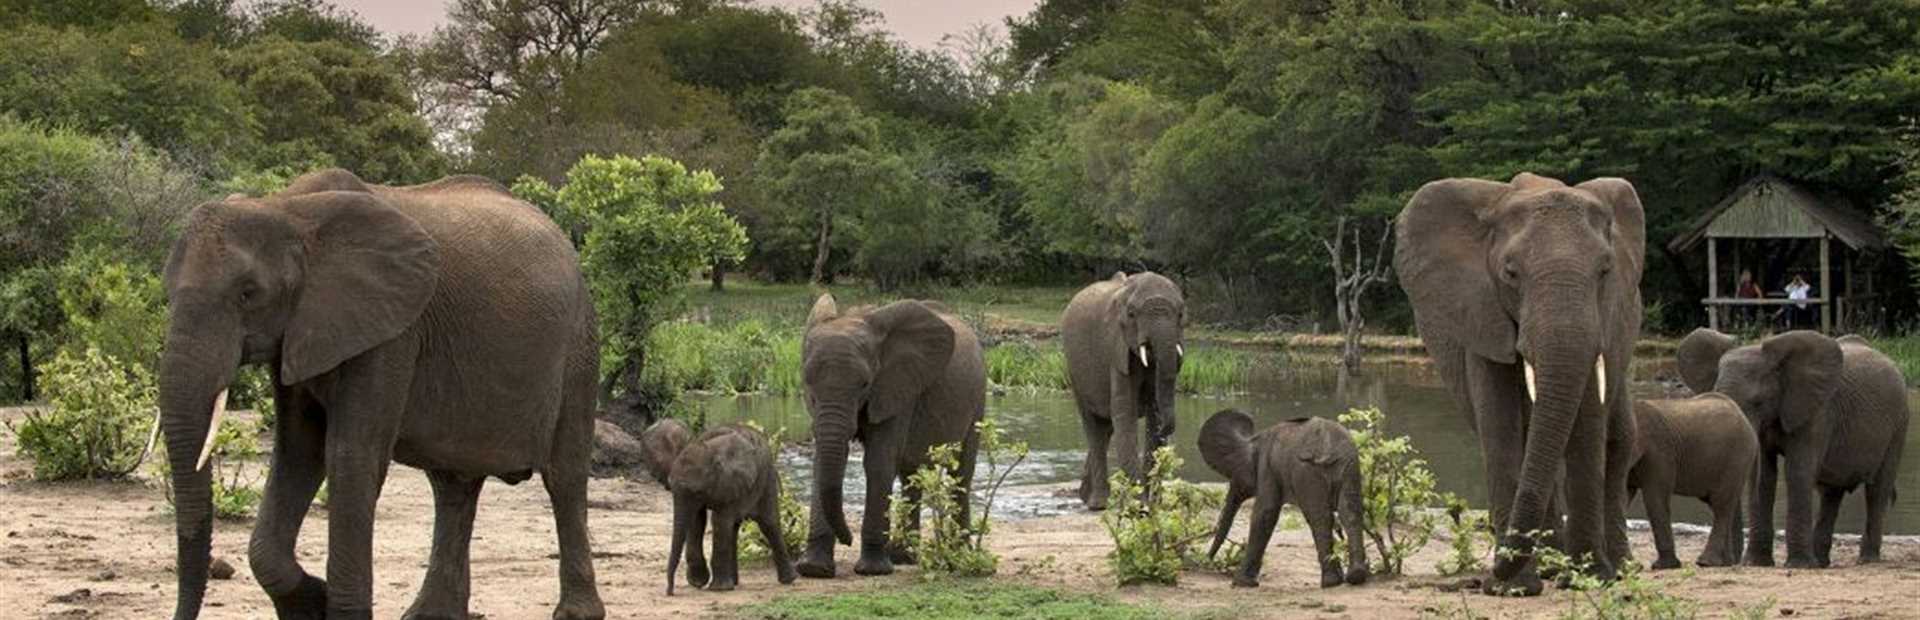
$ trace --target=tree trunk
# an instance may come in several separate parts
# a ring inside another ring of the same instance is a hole
[[[36,398],[35,373],[32,363],[30,348],[30,339],[24,334],[19,337],[18,347],[19,361],[22,379],[22,403],[31,403]]]
[[[823,284],[827,282],[826,272],[830,256],[830,248],[832,229],[832,222],[831,213],[822,211],[817,246],[816,256],[810,281],[815,284]]]
[[[724,290],[725,271],[723,262],[715,260],[711,266],[711,290],[715,292],[720,292]]]

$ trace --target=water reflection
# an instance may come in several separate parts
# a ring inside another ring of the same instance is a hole
[[[1288,365],[1263,373],[1250,394],[1216,398],[1180,396],[1175,444],[1185,462],[1179,474],[1188,481],[1223,481],[1202,463],[1194,449],[1199,429],[1207,417],[1224,408],[1239,408],[1253,415],[1261,427],[1299,416],[1334,417],[1351,407],[1377,406],[1387,413],[1388,432],[1407,435],[1435,473],[1440,490],[1459,494],[1478,506],[1485,506],[1484,473],[1479,445],[1465,415],[1457,411],[1442,382],[1423,366],[1400,365],[1377,368],[1357,376],[1346,376],[1331,365]],[[990,396],[987,410],[1012,437],[1029,442],[1034,454],[1009,479],[1009,486],[1077,482],[1086,445],[1074,405],[1066,392],[1012,392]],[[808,416],[799,398],[748,396],[711,398],[707,404],[710,421],[720,423],[752,419],[769,430],[784,429],[789,441],[807,442]],[[1078,500],[1050,487],[1046,490],[1016,490],[996,504],[995,515],[1027,516],[1079,509]],[[1889,516],[1888,533],[1920,533],[1920,502],[1895,503]],[[1710,523],[1711,513],[1699,501],[1681,497],[1672,502],[1676,521]],[[1858,533],[1864,522],[1861,494],[1850,494],[1840,516],[1840,531]],[[802,495],[810,494],[809,456],[790,452],[782,460],[797,477]],[[1920,498],[1920,459],[1908,459],[1902,477],[1900,495]],[[848,509],[856,510],[864,493],[857,453],[848,466]],[[1656,383],[1635,383],[1636,397],[1662,397],[1667,390]],[[1909,435],[1908,454],[1920,454],[1920,432]],[[1784,526],[1784,488],[1776,512],[1777,526]],[[1629,515],[1642,518],[1643,509],[1637,500]]]

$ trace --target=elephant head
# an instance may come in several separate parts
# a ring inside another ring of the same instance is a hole
[[[1702,327],[1689,334],[1681,343],[1676,356],[1684,382],[1696,393],[1719,392],[1734,400],[1756,430],[1764,433],[1770,428],[1789,434],[1799,432],[1824,411],[1839,386],[1845,360],[1839,341],[1813,331],[1792,331],[1768,338],[1759,344],[1739,347],[1733,337]]]
[[[1114,343],[1117,368],[1129,375],[1143,373],[1147,375],[1140,382],[1145,391],[1142,397],[1152,408],[1146,453],[1150,455],[1170,439],[1175,429],[1175,397],[1178,378],[1184,355],[1183,325],[1185,304],[1181,290],[1175,283],[1156,273],[1144,272],[1129,276],[1118,272],[1113,279],[1122,285],[1107,308],[1106,321],[1116,327],[1119,337]]]
[[[402,333],[417,320],[433,293],[439,274],[436,244],[414,220],[383,202],[344,170],[305,176],[283,193],[264,199],[231,198],[201,205],[193,211],[163,270],[170,322],[160,373],[159,397],[176,505],[178,598],[175,618],[197,618],[207,579],[211,537],[210,476],[204,465],[224,406],[225,389],[242,363],[266,363],[281,386],[305,382]]]
[[[686,425],[675,419],[667,418],[656,422],[644,431],[641,438],[642,456],[652,476],[664,487],[671,489],[669,478],[676,457],[692,439],[692,434]]]
[[[955,345],[954,329],[927,304],[915,301],[900,301],[869,311],[842,313],[831,295],[822,295],[815,303],[808,319],[801,360],[807,408],[811,414],[814,452],[816,514],[822,514],[841,544],[852,544],[843,511],[842,487],[849,445],[860,424],[875,424],[911,414],[926,390],[940,379],[950,362]]]
[[[1448,179],[1425,184],[1409,202],[1396,227],[1395,268],[1414,308],[1419,331],[1431,347],[1446,346],[1501,364],[1524,363],[1524,389],[1532,412],[1508,532],[1544,529],[1545,520],[1576,415],[1603,415],[1607,404],[1624,397],[1624,381],[1607,381],[1626,369],[1641,317],[1638,289],[1644,261],[1644,211],[1632,185],[1618,178],[1596,179],[1570,187],[1553,179],[1522,173],[1507,183],[1470,179]]]

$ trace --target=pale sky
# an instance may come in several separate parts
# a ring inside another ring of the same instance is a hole
[[[925,48],[936,47],[943,35],[960,32],[977,23],[1000,23],[1006,16],[1027,14],[1039,0],[862,0],[865,5],[878,9],[886,16],[886,28],[913,45]],[[331,0],[336,4],[354,12],[387,34],[429,34],[435,26],[444,21],[446,1],[441,0]],[[815,5],[814,0],[758,0],[794,9]]]

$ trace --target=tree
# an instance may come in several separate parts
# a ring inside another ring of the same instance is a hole
[[[1140,165],[1158,138],[1181,118],[1181,107],[1137,86],[1082,77],[1048,86],[1045,93],[1056,120],[1030,133],[1011,162],[1011,174],[1024,192],[1022,211],[1046,238],[1048,250],[1102,260],[1136,263],[1145,256],[1142,204],[1138,193]]]
[[[1371,262],[1366,261],[1360,227],[1354,225],[1351,242],[1347,241],[1348,218],[1342,217],[1337,220],[1334,235],[1321,243],[1327,251],[1333,274],[1337,318],[1342,328],[1343,338],[1342,363],[1347,372],[1359,370],[1361,359],[1360,338],[1365,321],[1362,305],[1367,291],[1372,285],[1387,282],[1391,272],[1391,264],[1386,257],[1392,228],[1391,219],[1382,223],[1382,233],[1377,241]],[[1346,251],[1351,251],[1351,260],[1345,257]]]
[[[644,345],[652,327],[676,311],[688,274],[704,264],[742,258],[747,242],[745,230],[712,197],[721,191],[720,181],[710,172],[690,172],[682,164],[662,157],[586,157],[568,172],[565,184],[557,188],[534,177],[522,177],[513,188],[515,194],[539,206],[580,240],[582,268],[593,293],[600,326],[603,391],[610,412],[640,415],[651,421],[653,412],[648,401],[660,397],[646,392],[639,379],[646,363]]]
[[[363,48],[327,38],[311,42],[286,39],[276,33],[231,51],[224,64],[226,76],[243,89],[262,144],[251,163],[260,168],[284,167],[300,170],[329,165],[343,166],[370,180],[389,183],[423,182],[441,175],[445,161],[435,149],[429,128],[418,113],[400,68]]]
[[[836,226],[845,228],[847,219],[866,210],[874,202],[890,198],[885,192],[905,167],[897,161],[898,156],[881,150],[878,122],[860,111],[849,97],[823,89],[812,88],[795,92],[785,104],[785,125],[765,140],[758,166],[771,180],[776,199],[787,203],[787,221],[799,227],[812,222],[814,257],[809,281],[816,283],[828,282],[831,276],[830,263]]]

